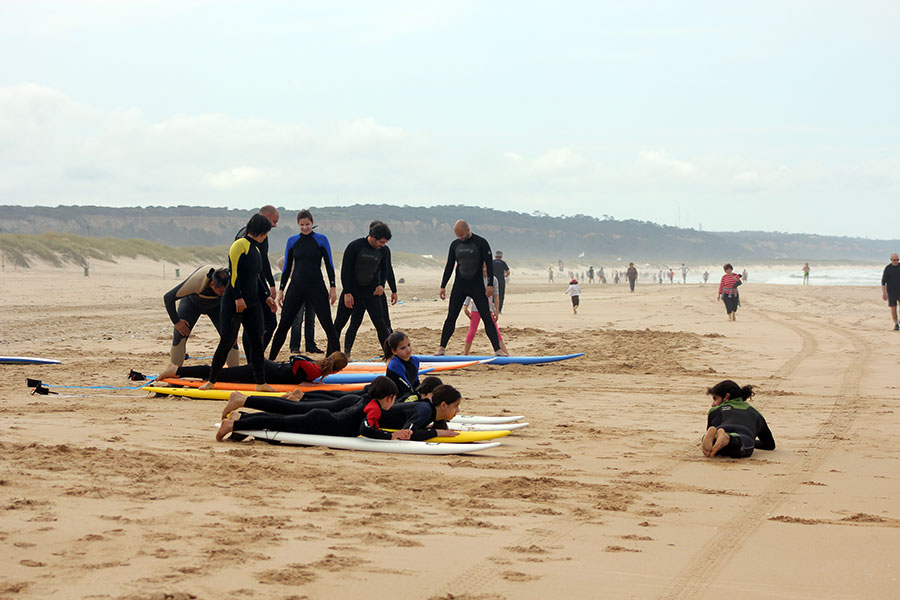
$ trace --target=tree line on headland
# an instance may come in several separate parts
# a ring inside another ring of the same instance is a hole
[[[396,252],[433,256],[440,261],[453,238],[452,225],[459,218],[467,220],[473,231],[488,239],[493,249],[503,251],[506,258],[514,262],[540,264],[581,257],[579,262],[628,260],[641,261],[663,260],[685,262],[733,260],[744,262],[814,260],[865,262],[882,260],[900,246],[899,241],[770,232],[713,232],[659,225],[646,221],[602,219],[584,215],[557,217],[459,205],[427,207],[380,205],[356,205],[345,207],[310,207],[320,231],[328,236],[334,249],[339,251],[351,240],[364,235],[372,219],[387,222],[393,231],[392,249]],[[245,224],[255,210],[188,206],[166,207],[126,207],[73,206],[41,207],[0,206],[0,249],[9,255],[11,238],[2,234],[39,234],[50,233],[131,240],[134,247],[140,239],[170,247],[176,253],[192,247],[191,253],[203,255],[203,248],[217,248],[229,245],[236,231]],[[277,255],[289,236],[297,232],[295,220],[298,207],[280,208],[281,221],[270,237],[270,250]],[[150,256],[157,251],[147,246],[141,254]]]

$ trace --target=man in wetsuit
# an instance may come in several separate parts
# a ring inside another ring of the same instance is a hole
[[[635,283],[638,277],[638,272],[635,267],[633,262],[630,262],[626,273],[626,277],[628,280],[631,292],[633,292],[635,288]],[[660,279],[660,283],[663,281]]]
[[[486,331],[496,355],[507,356],[501,349],[497,330],[492,318],[487,296],[493,296],[493,286],[485,286],[482,264],[487,270],[486,278],[489,283],[493,280],[494,274],[490,246],[485,239],[471,232],[468,224],[460,219],[453,227],[457,239],[451,243],[439,293],[441,300],[446,299],[446,285],[455,269],[456,275],[450,297],[447,317],[444,323],[441,336],[440,346],[435,354],[444,356],[446,346],[454,331],[457,319],[466,297],[471,297],[479,312]]]
[[[502,313],[502,309],[504,304],[506,282],[510,274],[509,268],[507,264],[503,259],[503,252],[498,250],[495,254],[495,258],[493,262],[493,268],[494,276],[499,285],[499,294],[498,313]]]
[[[900,322],[898,322],[898,310],[897,305],[900,300],[900,257],[897,253],[893,253],[890,258],[890,263],[884,269],[881,285],[882,283],[883,300],[887,301],[890,308],[892,318],[894,322],[893,330],[897,331],[900,330]]]
[[[177,286],[165,294],[163,298],[166,310],[174,326],[173,339],[170,355],[171,367],[179,367],[183,364],[186,354],[186,341],[201,315],[207,315],[221,336],[220,319],[220,302],[227,286],[230,275],[228,269],[217,269],[210,265],[204,265],[195,270],[192,274]],[[238,366],[239,354],[237,348],[233,348],[226,359],[228,366]]]
[[[276,298],[276,287],[268,257],[269,253],[269,242],[267,236],[263,242],[259,244],[258,249],[262,259],[262,266],[261,275],[269,287],[270,295],[274,302]],[[277,327],[277,319],[275,312],[266,307],[263,310],[264,325],[263,334],[263,350],[267,347]],[[259,209],[258,213],[266,217],[274,230],[279,220],[279,212],[273,205],[265,205]],[[245,330],[242,340],[245,356],[249,356],[249,341]],[[236,241],[246,236],[246,226],[241,228],[235,237]]]
[[[349,319],[353,318],[345,336],[344,351],[349,355],[355,340],[356,329],[361,321],[363,313],[367,312],[376,330],[380,347],[383,347],[388,332],[383,316],[380,296],[384,294],[384,286],[380,283],[387,278],[384,272],[384,262],[385,254],[381,251],[391,238],[390,227],[380,222],[370,228],[367,236],[350,242],[344,252],[341,267],[341,281],[343,288],[338,303],[335,327],[339,335]]]

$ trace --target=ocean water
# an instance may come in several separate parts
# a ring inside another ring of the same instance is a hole
[[[882,274],[884,267],[857,266],[818,268],[811,264],[809,285],[814,286],[880,286]],[[782,285],[803,285],[803,274],[799,267],[795,269],[771,268],[748,269],[748,284],[759,283]],[[710,281],[714,276],[710,270]],[[716,282],[721,275],[716,274]]]

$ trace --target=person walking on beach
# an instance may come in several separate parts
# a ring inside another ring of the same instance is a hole
[[[593,284],[594,282],[594,278],[595,274],[593,266],[590,266],[587,272],[587,278],[589,283]]]
[[[729,262],[723,266],[725,273],[721,279],[719,289],[718,287],[717,301],[721,299],[725,304],[727,314],[730,321],[736,321],[736,311],[740,303],[738,288],[741,284],[741,275],[733,273],[733,267]]]
[[[472,233],[466,221],[460,220],[454,224],[455,239],[450,246],[439,292],[441,300],[446,299],[446,286],[455,269],[455,278],[448,305],[448,314],[442,329],[440,345],[435,355],[444,355],[446,346],[453,334],[459,314],[466,296],[471,297],[481,317],[484,327],[495,353],[499,356],[507,356],[507,353],[501,350],[497,330],[491,315],[487,296],[493,296],[493,285],[486,286],[482,274],[484,265],[487,271],[484,276],[490,284],[494,277],[490,246],[484,238]]]
[[[807,261],[802,268],[803,276],[803,281],[802,285],[809,285],[809,280],[810,268],[808,263]]]
[[[630,288],[630,292],[634,292],[635,286],[636,281],[638,277],[638,272],[635,267],[633,262],[630,262],[626,273],[626,277],[628,280]]]
[[[703,278],[703,283],[706,284],[708,280],[709,274],[710,273],[706,270],[705,270],[702,276]]]
[[[893,253],[890,258],[890,263],[885,267],[882,278],[882,282],[883,300],[887,301],[890,308],[891,314],[894,324],[893,330],[897,331],[900,330],[900,322],[898,322],[898,309],[897,305],[900,300],[900,257],[897,253]]]
[[[577,279],[572,279],[568,288],[564,293],[571,296],[572,307],[573,311],[573,315],[577,315],[577,311],[579,306],[579,299],[581,292]]]
[[[552,265],[548,270],[548,283],[553,283],[554,279]]]
[[[497,308],[497,314],[502,313],[502,309],[504,304],[506,284],[510,275],[509,267],[503,259],[503,252],[498,250],[495,254],[495,258],[493,262],[493,270],[495,279],[493,279],[499,283],[499,302]]]
[[[682,263],[681,268],[682,275],[683,279],[683,284],[686,284],[686,277],[688,270],[688,269],[684,263]]]

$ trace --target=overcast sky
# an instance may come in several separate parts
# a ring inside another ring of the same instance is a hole
[[[138,0],[0,1],[0,204],[201,205],[251,208],[268,202],[290,208],[367,203],[408,205],[463,204],[556,215],[587,214],[714,230],[753,229],[897,239],[900,192],[900,3],[893,1],[594,1],[576,2],[394,0],[381,2]]]

